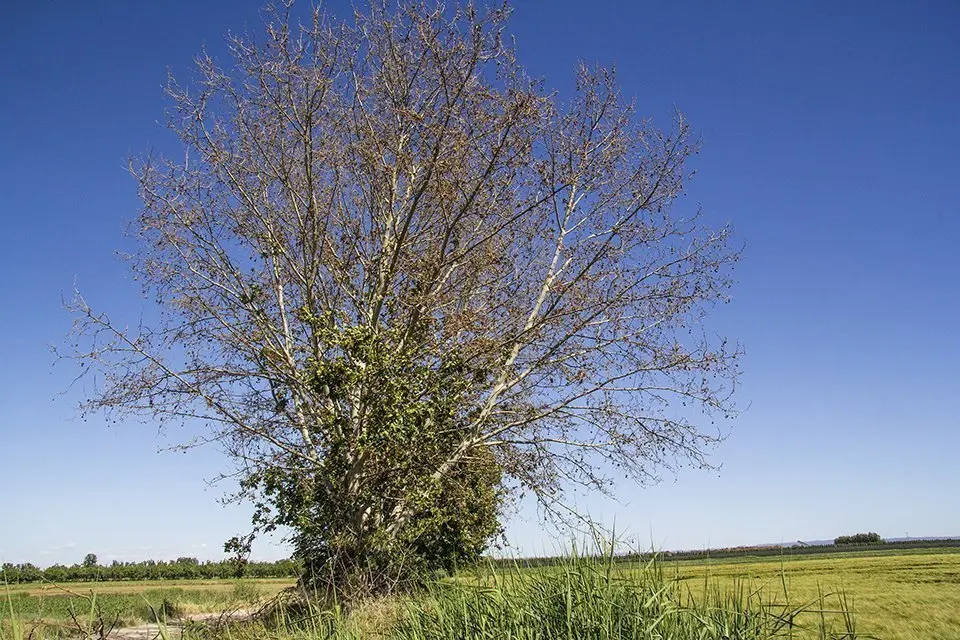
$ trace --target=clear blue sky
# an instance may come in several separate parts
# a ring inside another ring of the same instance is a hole
[[[714,317],[713,326],[747,346],[740,401],[750,405],[713,457],[721,472],[685,471],[653,488],[622,487],[620,503],[581,499],[594,515],[645,542],[672,549],[823,538],[870,529],[884,535],[960,535],[960,418],[960,285],[960,4],[953,2],[614,2],[610,0],[519,2],[512,25],[523,64],[563,92],[569,88],[576,59],[617,65],[621,83],[643,113],[664,118],[675,105],[686,112],[705,140],[685,206],[703,205],[713,221],[732,221],[747,248],[732,303]],[[173,143],[162,125],[165,70],[184,71],[203,44],[219,55],[225,31],[259,27],[258,2],[15,2],[6,4],[0,32],[0,208],[4,245],[0,257],[0,487],[0,560],[77,563],[89,551],[104,560],[178,556],[221,557],[222,542],[247,526],[248,509],[216,505],[222,489],[204,483],[225,465],[215,450],[159,455],[156,449],[175,440],[140,424],[109,425],[75,418],[75,392],[60,396],[75,372],[54,362],[47,345],[61,342],[71,322],[59,303],[77,281],[92,303],[128,311],[141,304],[124,264],[116,258],[125,224],[136,212],[135,185],[124,169],[127,155]],[[553,551],[556,545],[527,508],[509,523],[509,536],[525,554]],[[276,543],[261,543],[255,555],[272,559],[288,552]],[[348,2],[327,2],[330,11],[348,16]]]

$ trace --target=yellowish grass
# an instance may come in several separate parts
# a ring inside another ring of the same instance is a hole
[[[98,594],[133,595],[149,590],[160,589],[180,589],[194,591],[221,592],[232,592],[235,588],[236,580],[146,580],[140,581],[69,582],[58,585],[42,583],[13,584],[4,588],[3,593],[20,594],[35,596],[49,596],[63,594],[65,588],[72,592],[86,594],[92,591]],[[281,578],[279,579],[249,579],[248,581],[256,584],[266,596],[270,596],[296,584],[295,579]]]
[[[855,610],[859,631],[886,640],[960,640],[960,554],[955,550],[925,550],[921,553],[847,554],[843,556],[824,555],[762,560],[753,562],[735,561],[682,561],[667,564],[665,568],[683,582],[693,596],[703,592],[705,585],[730,589],[737,580],[745,581],[749,588],[762,590],[766,599],[782,601],[785,585],[791,603],[797,604],[817,598],[818,594],[841,591],[846,594],[850,606]],[[837,597],[827,600],[828,606],[837,604]]]

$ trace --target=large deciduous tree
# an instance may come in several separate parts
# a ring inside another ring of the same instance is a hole
[[[562,101],[525,75],[503,36],[507,10],[451,9],[414,4],[393,10],[378,5],[346,24],[315,10],[307,24],[294,24],[286,10],[267,12],[265,35],[228,38],[233,59],[225,66],[202,54],[191,82],[171,80],[169,125],[185,149],[181,158],[149,157],[132,165],[144,206],[133,226],[139,249],[129,261],[158,310],[155,320],[128,329],[76,296],[76,353],[99,379],[85,407],[205,426],[202,439],[215,439],[234,457],[245,493],[257,500],[260,526],[289,525],[312,576],[351,590],[385,590],[416,568],[439,568],[477,555],[494,530],[504,489],[531,490],[548,509],[562,503],[563,489],[575,484],[603,490],[617,473],[643,482],[685,460],[703,465],[705,452],[721,435],[700,412],[729,414],[737,352],[702,326],[704,311],[727,296],[730,266],[738,259],[726,228],[705,229],[698,211],[677,204],[697,145],[682,115],[665,131],[636,116],[607,69],[578,68],[575,90]]]

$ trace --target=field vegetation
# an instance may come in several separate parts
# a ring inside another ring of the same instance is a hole
[[[730,560],[751,561],[764,558],[794,558],[825,555],[840,557],[852,554],[892,554],[921,552],[926,551],[936,553],[943,549],[960,548],[960,538],[945,538],[941,539],[923,539],[861,544],[772,545],[746,546],[675,551],[635,552],[617,555],[618,561],[634,562],[649,559],[654,555],[664,561],[696,560],[700,561],[721,560]],[[521,563],[526,567],[549,566],[553,564],[562,564],[565,559],[561,556],[525,557]],[[491,560],[495,563],[514,564],[514,560]]]
[[[727,592],[743,584],[761,593],[766,600],[783,601],[786,596],[792,604],[813,601],[826,592],[843,593],[845,606],[856,612],[857,632],[886,640],[960,639],[960,549],[954,547],[937,549],[890,549],[788,557],[703,559],[671,562],[667,566],[672,576],[693,594],[702,592],[705,585]],[[834,597],[831,604],[838,605],[838,599]]]
[[[118,617],[122,627],[197,612],[220,612],[275,602],[269,615],[224,629],[188,627],[186,637],[260,638],[393,639],[594,638],[598,640],[629,638],[882,638],[887,640],[960,639],[960,548],[856,551],[815,556],[668,560],[567,557],[551,566],[488,565],[434,582],[415,594],[366,601],[347,610],[335,602],[296,606],[275,604],[290,601],[293,579],[83,583],[69,585],[69,589],[47,584],[8,585],[0,617],[0,640],[48,637],[77,630],[71,614],[87,621],[95,605],[105,618]]]
[[[257,606],[294,584],[292,579],[242,579],[244,580],[170,581],[90,582],[61,585],[48,583],[7,585],[0,611],[0,639],[19,638],[15,631],[36,637],[85,636],[98,636],[94,631],[100,624],[116,629],[139,626],[149,622],[164,622],[199,613],[224,613]]]

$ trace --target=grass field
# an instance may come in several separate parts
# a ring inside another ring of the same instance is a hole
[[[77,631],[73,615],[85,626],[90,626],[91,616],[101,614],[108,623],[116,621],[118,627],[130,627],[163,618],[193,613],[220,612],[251,605],[273,596],[283,589],[294,584],[294,580],[259,579],[247,580],[100,582],[66,583],[62,585],[40,584],[8,585],[0,594],[0,640],[4,640],[3,629],[10,629],[10,620],[15,620],[26,629],[35,629],[44,636],[55,636]]]
[[[791,602],[813,600],[822,592],[843,591],[856,613],[859,631],[888,640],[960,640],[960,549],[949,549],[854,552],[787,558],[766,558],[762,560],[677,561],[666,565],[666,570],[682,581],[692,594],[702,593],[705,583],[729,590],[738,580],[745,580],[751,588],[763,590],[770,599],[782,600],[785,583]]]
[[[663,598],[664,612],[680,603],[699,616],[713,616],[715,625],[737,620],[736,610],[763,611],[826,610],[823,620],[833,635],[820,633],[819,613],[803,613],[795,620],[805,631],[792,630],[795,638],[843,637],[849,623],[838,610],[853,609],[858,637],[874,637],[886,640],[960,640],[960,548],[856,552],[809,556],[668,561],[658,564],[652,580],[649,567],[625,563],[606,566],[597,563],[513,571],[502,568],[479,577],[464,576],[441,584],[427,596],[389,604],[396,611],[405,611],[414,623],[390,638],[491,638],[522,619],[544,620],[553,614],[559,629],[573,618],[596,616],[598,630],[607,617],[647,606],[653,596],[669,589],[672,600]],[[91,606],[90,593],[109,617],[119,614],[126,625],[146,621],[165,608],[182,613],[216,611],[243,606],[271,596],[292,584],[292,580],[198,581],[74,583],[60,587],[52,585],[12,585],[0,591],[0,640],[10,637],[10,617],[29,628],[37,620],[47,621],[45,636],[70,619],[69,611],[88,616]],[[636,584],[647,590],[643,598],[632,598],[627,592]],[[336,638],[368,636],[336,632]],[[479,584],[496,587],[480,592],[475,587]],[[472,635],[453,629],[470,626]],[[601,635],[581,637],[648,637]],[[517,634],[512,637],[553,637]]]
[[[146,591],[180,590],[186,592],[198,592],[211,595],[234,593],[239,585],[254,585],[265,594],[272,595],[295,583],[294,579],[271,579],[215,580],[162,580],[140,581],[86,582],[71,582],[60,585],[45,583],[31,583],[7,586],[2,594],[22,595],[39,597],[65,595],[65,590],[79,593],[88,594],[93,591],[100,595],[139,595]]]

